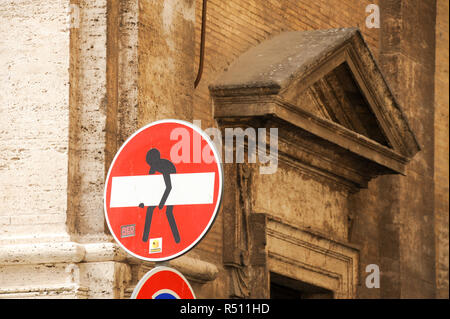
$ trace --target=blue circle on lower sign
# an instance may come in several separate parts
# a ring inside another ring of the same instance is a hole
[[[153,294],[152,299],[180,299],[180,298],[177,293],[170,289],[162,289]]]
[[[178,299],[175,296],[169,293],[162,293],[158,295],[153,299]]]

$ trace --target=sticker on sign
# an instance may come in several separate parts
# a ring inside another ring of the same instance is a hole
[[[151,239],[150,240],[150,249],[149,247],[150,253],[158,253],[162,251],[162,238],[153,238]]]

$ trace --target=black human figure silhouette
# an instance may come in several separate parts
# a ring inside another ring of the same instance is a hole
[[[166,159],[161,159],[159,149],[153,148],[147,152],[146,158],[146,162],[149,164],[150,168],[149,174],[155,174],[156,171],[162,173],[165,182],[166,188],[158,206],[159,210],[163,209],[163,208],[172,188],[171,180],[170,175],[176,173],[176,169],[173,163]],[[175,242],[178,243],[180,242],[180,238],[176,223],[173,214],[173,205],[166,206],[166,216],[168,220]],[[148,240],[153,212],[153,211],[156,206],[149,206],[147,209],[145,222],[143,235],[142,240],[147,243]],[[144,208],[144,204],[142,202],[139,206],[140,208]]]

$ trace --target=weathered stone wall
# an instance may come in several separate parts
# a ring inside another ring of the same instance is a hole
[[[105,229],[103,210],[103,188],[105,176],[104,168],[106,139],[105,134],[107,108],[106,63],[107,18],[106,17],[107,1],[80,1],[75,3],[79,8],[79,24],[77,28],[72,28],[71,41],[71,67],[70,118],[69,173],[69,191],[68,226],[70,231],[78,235],[94,235],[103,234]]]
[[[355,241],[364,245],[361,256],[361,265],[372,263],[379,265],[381,272],[380,290],[368,289],[362,284],[358,293],[362,297],[403,298],[435,298],[435,287],[434,202],[434,99],[435,1],[380,1],[381,19],[379,58],[380,65],[410,124],[412,130],[415,134],[422,149],[407,166],[406,176],[388,176],[380,177],[371,182],[368,189],[354,196],[355,210],[358,212],[354,236]]]
[[[195,76],[194,65],[194,42],[195,4],[193,0],[186,0],[180,1],[173,0],[169,1],[139,1],[139,26],[138,43],[139,79],[138,83],[139,89],[139,113],[138,124],[142,126],[156,120],[166,118],[176,118],[186,120],[192,120],[192,102],[193,84]]]
[[[1,199],[2,222],[0,248],[0,297],[77,298],[96,297],[111,298],[123,296],[125,284],[129,279],[129,267],[120,261],[120,253],[105,234],[102,199],[105,161],[106,81],[106,1],[57,1],[45,2],[25,1],[2,3],[1,9],[2,25],[1,34],[7,50],[2,51],[0,61],[11,70],[1,82],[3,92],[1,125],[2,131],[2,150],[12,149],[17,155],[7,153],[4,169],[0,169],[4,184],[1,189],[9,191]],[[81,242],[97,242],[86,246]]]
[[[105,177],[114,156],[116,152],[123,143],[138,127],[138,16],[138,0],[118,1],[107,1],[107,50],[106,54],[107,60],[106,72],[107,84],[106,140],[105,157],[104,168],[105,166]]]
[[[208,87],[235,59],[253,46],[283,31],[325,29],[343,27],[358,26],[363,32],[365,38],[376,57],[378,51],[379,29],[366,27],[365,21],[368,14],[365,11],[366,6],[377,1],[280,1],[231,1],[209,0],[207,4],[207,14],[205,56],[202,78],[194,93],[193,118],[202,121],[202,128],[217,126],[213,118],[213,109]],[[345,192],[341,190],[331,190],[329,202],[318,200],[319,191],[329,191],[329,186],[311,180],[311,188],[306,192],[302,191],[302,187],[309,188],[305,185],[292,185],[272,192],[261,186],[281,181],[295,184],[301,173],[292,169],[280,168],[274,176],[258,176],[257,197],[268,203],[272,197],[274,200],[263,207],[257,207],[258,212],[269,212],[283,216],[293,213],[297,222],[309,220],[316,230],[330,231],[337,237],[346,238],[347,234],[347,218],[346,214],[347,204]],[[211,262],[221,263],[223,228],[223,216],[220,212],[214,225],[203,241],[194,250]],[[202,1],[196,1],[195,50],[196,71],[199,63],[200,38],[202,9]],[[307,196],[312,204],[302,209],[304,203],[300,200],[294,202],[294,198],[303,198]],[[282,199],[279,195],[290,191],[290,200]],[[325,206],[331,209],[323,211]]]
[[[440,114],[434,115],[434,97],[445,106],[445,89],[434,93],[435,45],[435,3],[385,1],[380,3],[381,17],[381,29],[367,29],[364,23],[367,15],[364,10],[367,3],[360,2],[320,3],[280,3],[272,1],[263,4],[252,1],[226,2],[208,1],[208,14],[206,32],[206,55],[202,81],[196,91],[194,101],[194,118],[203,120],[203,127],[214,125],[211,115],[212,110],[207,87],[228,65],[249,48],[279,32],[286,30],[303,30],[339,27],[351,25],[360,27],[370,48],[379,61],[395,94],[399,99],[413,130],[417,134],[422,150],[412,162],[406,176],[380,177],[370,183],[370,187],[353,196],[350,205],[354,217],[350,240],[361,245],[360,277],[366,277],[365,266],[374,263],[380,266],[382,273],[382,289],[366,289],[361,279],[359,297],[435,297],[434,283],[435,273],[433,264],[435,259],[434,224],[437,224],[437,256],[442,271],[437,272],[438,280],[444,288],[448,275],[446,268],[448,258],[442,247],[448,247],[448,232],[445,227],[448,214],[440,212],[448,211],[448,168],[448,159],[443,155],[448,150],[448,118],[445,114],[446,106],[438,108]],[[211,253],[220,251],[221,221],[220,215],[211,232],[198,248]],[[201,1],[197,1],[196,51],[199,47],[201,19]],[[438,62],[446,53],[446,49],[437,46]],[[445,67],[440,67],[442,80],[446,86]],[[448,32],[439,31],[438,37],[445,37]],[[436,175],[440,179],[434,193]],[[435,125],[439,129],[438,136],[434,137]],[[434,155],[435,146],[439,153]],[[443,25],[445,18],[440,18]],[[435,222],[435,205],[437,214]],[[435,162],[438,168],[434,170]]]
[[[381,39],[380,63],[406,115],[422,149],[409,164],[406,177],[394,177],[389,183],[395,187],[393,192],[383,198],[388,198],[394,194],[392,200],[398,203],[392,212],[392,223],[380,224],[385,229],[392,227],[398,230],[398,248],[392,247],[392,252],[399,252],[398,267],[386,264],[385,271],[398,271],[397,277],[391,282],[393,290],[398,290],[392,294],[387,293],[385,297],[418,298],[435,298],[435,277],[434,214],[434,103],[435,31],[436,1],[414,1],[402,2],[400,7],[391,1],[380,2],[382,13],[381,33],[384,33]],[[401,25],[398,39],[391,36]]]
[[[434,143],[435,153],[434,166],[435,196],[436,269],[437,285],[437,297],[442,298],[449,298],[449,275],[448,271],[449,257],[449,189],[449,79],[449,58],[448,54],[449,50],[449,2],[444,0],[437,0],[436,32],[435,104]]]
[[[318,176],[311,172],[299,170],[299,167],[294,168],[287,165],[280,165],[275,174],[267,175],[255,174],[254,181],[255,185],[254,196],[255,204],[253,208],[255,212],[263,212],[276,218],[279,218],[288,224],[302,226],[326,234],[331,238],[338,238],[343,240],[347,240],[348,232],[347,220],[349,211],[348,202],[348,189],[338,185],[328,179]],[[274,187],[266,187],[269,185],[277,185]]]
[[[406,176],[383,176],[370,181],[369,188],[349,197],[347,191],[308,176],[296,169],[281,165],[276,175],[254,175],[254,210],[306,228],[310,227],[334,237],[358,244],[360,249],[358,298],[448,297],[448,1],[437,0],[437,21],[435,1],[337,1],[301,1],[209,0],[206,31],[206,52],[202,78],[198,87],[193,89],[199,58],[202,1],[72,0],[80,9],[79,26],[69,29],[67,24],[69,1],[0,1],[0,46],[7,49],[0,52],[0,76],[0,245],[52,241],[48,246],[1,246],[0,288],[5,296],[127,297],[137,281],[150,266],[126,259],[111,242],[104,222],[103,189],[106,172],[117,149],[134,130],[157,119],[170,118],[202,121],[202,128],[216,126],[208,85],[241,54],[256,44],[283,31],[323,29],[351,26],[359,27],[399,100],[422,147],[411,163]],[[223,266],[224,234],[223,215],[220,211],[214,225],[205,238],[195,249],[172,263],[188,276],[199,298],[229,296],[229,278]],[[381,267],[381,289],[366,289],[364,285],[365,265],[376,263]],[[381,4],[381,29],[366,27],[366,6],[373,3]],[[263,186],[286,184],[285,188],[270,189]],[[70,239],[79,243],[60,244]]]
[[[67,177],[68,168],[69,104],[69,33],[66,20],[69,1],[49,1],[41,2],[22,0],[20,1],[0,1],[0,92],[0,244],[30,242],[36,237],[59,233],[63,237],[66,219],[68,182]]]

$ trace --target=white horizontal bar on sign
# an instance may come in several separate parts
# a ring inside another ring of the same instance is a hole
[[[128,176],[112,177],[110,207],[137,207],[141,202],[146,206],[158,206],[166,188],[163,175],[141,175],[137,176]],[[215,172],[209,172],[207,173],[170,174],[172,188],[165,205],[213,204]]]

